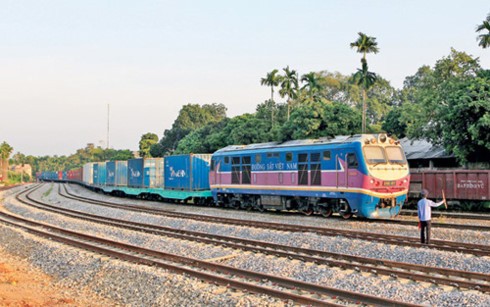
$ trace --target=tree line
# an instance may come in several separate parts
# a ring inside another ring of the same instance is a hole
[[[472,162],[488,162],[490,151],[490,70],[480,67],[479,59],[451,48],[450,54],[440,59],[432,66],[425,65],[419,68],[415,74],[406,78],[401,89],[394,89],[385,78],[368,71],[364,54],[361,60],[361,68],[355,73],[348,75],[328,71],[310,72],[299,77],[296,71],[288,66],[282,69],[282,75],[277,68],[266,74],[260,83],[271,88],[271,98],[257,105],[255,113],[228,118],[224,104],[199,105],[191,104],[183,106],[171,128],[166,130],[160,140],[153,133],[153,142],[146,145],[148,156],[159,157],[172,154],[195,153],[210,153],[228,145],[257,143],[356,134],[365,131],[371,133],[386,132],[399,138],[426,139],[434,144],[444,146],[448,153],[454,154],[461,163]],[[276,88],[285,102],[276,102],[274,95]],[[359,33],[360,39],[365,40],[366,35]]]

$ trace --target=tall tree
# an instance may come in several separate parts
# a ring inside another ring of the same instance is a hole
[[[289,120],[292,99],[295,99],[297,96],[297,91],[299,86],[297,72],[294,70],[290,70],[289,65],[283,69],[284,73],[282,77],[280,93],[281,97],[287,96],[287,120]]]
[[[406,125],[406,133],[409,138],[421,138],[429,140],[433,144],[444,146],[448,152],[453,154],[462,162],[468,161],[475,162],[487,162],[490,154],[490,119],[488,115],[490,111],[490,71],[482,69],[478,62],[478,58],[474,58],[468,54],[451,49],[451,54],[437,61],[434,67],[424,66],[420,68],[414,76],[407,77],[401,92],[402,97],[401,114],[398,121],[401,125]]]
[[[358,35],[359,35],[358,39],[350,44],[351,48],[356,48],[358,53],[364,54],[361,60],[362,65],[361,72],[358,71],[356,74],[358,74],[357,80],[363,84],[367,85],[371,82],[370,80],[374,75],[374,82],[375,80],[375,76],[374,74],[370,76],[368,73],[367,66],[366,54],[371,53],[375,54],[379,52],[378,44],[375,37],[371,37],[359,31]],[[362,133],[366,133],[366,120],[367,104],[366,100],[367,96],[366,92],[368,88],[363,87],[363,96],[362,119]]]
[[[310,96],[314,96],[322,90],[322,86],[320,82],[320,79],[318,74],[314,72],[309,72],[311,73],[304,74],[301,78],[301,80],[304,84],[302,88],[303,90],[307,90],[307,91]]]
[[[275,69],[268,73],[267,73],[265,78],[261,78],[261,85],[270,86],[271,88],[271,101],[274,101],[274,87],[279,85],[281,81],[281,77],[278,73],[278,71],[279,70]]]
[[[377,78],[375,73],[368,71],[367,61],[363,57],[362,62],[362,69],[358,69],[358,70],[353,76],[353,82],[362,88],[362,133],[366,133],[367,101],[367,92],[375,83]]]
[[[489,13],[486,18],[481,24],[476,26],[476,32],[478,33],[483,32],[477,36],[477,40],[479,43],[478,45],[485,49],[489,47],[490,45],[490,13]]]
[[[278,75],[278,71],[279,70],[275,69],[274,70],[267,74],[265,78],[261,78],[261,85],[271,86],[271,96],[270,103],[273,107],[275,103],[274,100],[274,87],[279,85],[282,77]],[[271,111],[271,126],[274,122],[274,109],[272,106]]]
[[[142,135],[141,139],[139,143],[139,152],[140,156],[144,158],[147,157],[151,157],[150,149],[152,145],[158,143],[158,139],[159,140],[157,135],[153,133],[147,133],[143,135]]]

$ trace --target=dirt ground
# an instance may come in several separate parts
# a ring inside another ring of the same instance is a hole
[[[9,254],[4,250],[0,248],[0,306],[19,306],[23,307],[46,306],[115,306],[116,304],[105,299],[97,298],[94,294],[87,291],[82,291],[87,293],[81,296],[80,291],[76,292],[73,289],[65,288],[55,284],[53,278],[45,274],[32,266],[25,260]]]

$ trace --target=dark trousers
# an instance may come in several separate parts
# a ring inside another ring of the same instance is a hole
[[[430,220],[428,221],[421,221],[421,243],[424,244],[429,244],[430,242],[430,234],[431,226],[431,222]]]

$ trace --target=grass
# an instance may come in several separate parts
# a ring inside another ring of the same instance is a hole
[[[42,195],[45,197],[50,196],[48,195],[52,192],[53,186],[53,185],[52,183],[49,189],[50,190],[48,190]]]

